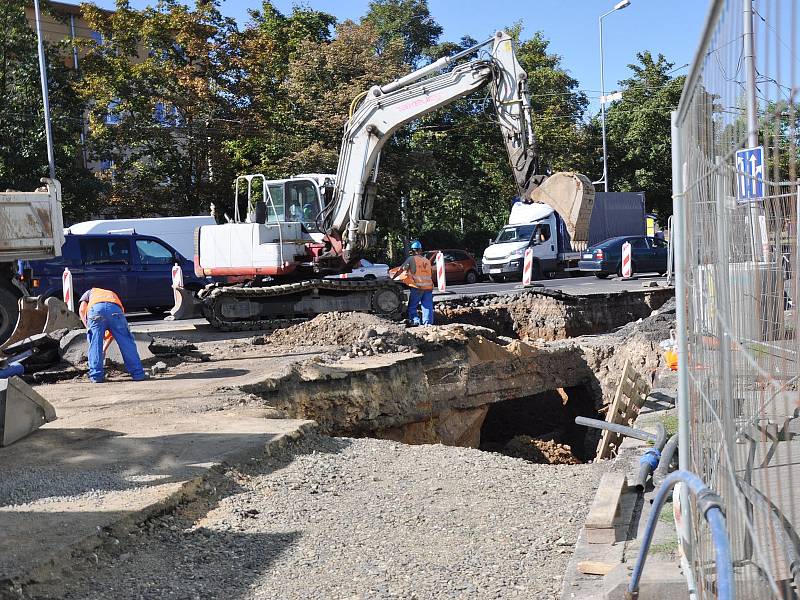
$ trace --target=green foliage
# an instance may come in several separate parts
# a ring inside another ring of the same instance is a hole
[[[362,22],[373,26],[378,35],[375,47],[380,55],[395,42],[400,41],[403,47],[403,59],[408,65],[417,66],[423,57],[427,55],[438,40],[443,30],[430,13],[427,0],[372,0],[369,5],[369,10]]]
[[[477,40],[441,41],[442,29],[430,11],[427,0],[373,0],[360,22],[338,22],[334,16],[302,5],[285,14],[265,0],[242,28],[220,14],[217,1],[197,0],[190,7],[177,0],[161,0],[141,11],[131,9],[127,0],[118,0],[115,12],[106,12],[86,3],[81,10],[90,27],[103,35],[103,43],[82,42],[80,74],[65,66],[70,48],[50,47],[50,77],[59,174],[65,189],[68,221],[94,215],[125,216],[196,214],[207,212],[211,203],[230,211],[233,180],[236,174],[260,172],[271,178],[311,172],[336,172],[342,130],[356,99],[373,86],[386,83],[428,62],[474,45]],[[383,149],[375,211],[383,247],[395,256],[409,238],[420,237],[435,246],[463,246],[479,255],[507,217],[510,199],[517,193],[490,99],[485,91],[453,103],[398,130]],[[666,215],[669,207],[669,109],[676,104],[682,81],[669,78],[670,62],[643,52],[624,86],[624,100],[608,110],[613,189],[645,190],[651,206]],[[587,99],[541,31],[526,38],[520,21],[508,28],[518,45],[518,58],[527,72],[540,164],[547,170],[573,170],[595,175],[599,172],[599,135],[596,121],[585,122]],[[31,189],[47,171],[34,35],[25,18],[23,0],[0,0],[0,21],[7,32],[0,45],[0,187]],[[114,164],[95,176],[82,169],[81,127],[86,118],[87,157],[92,165]]]
[[[0,191],[8,188],[31,191],[40,185],[40,178],[49,176],[36,36],[25,15],[26,2],[19,0],[0,0],[0,26],[4,30],[0,40]],[[65,65],[68,49],[47,44],[46,50],[51,111],[57,176],[63,184],[65,219],[81,218],[87,214],[102,186],[83,166],[80,141],[82,104],[73,91],[74,75]]]
[[[645,191],[647,209],[655,212],[663,224],[672,212],[670,114],[678,105],[684,80],[684,76],[670,77],[674,65],[660,54],[655,59],[649,51],[637,53],[637,63],[628,66],[633,75],[620,83],[623,96],[621,101],[615,103],[608,108],[606,117],[609,164],[609,183],[614,191]]]

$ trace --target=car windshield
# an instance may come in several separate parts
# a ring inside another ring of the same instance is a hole
[[[502,243],[524,241],[529,241],[533,234],[536,226],[532,224],[525,224],[527,225],[508,226],[503,228],[496,238],[496,243]]]
[[[603,241],[593,246],[593,249],[602,248],[600,249],[605,249],[621,243],[626,238],[620,237],[613,237],[615,238],[610,238]]]

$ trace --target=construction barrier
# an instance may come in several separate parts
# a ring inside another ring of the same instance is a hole
[[[63,299],[70,311],[75,312],[73,284],[72,275],[68,268],[65,267],[62,277],[62,285]]]
[[[446,284],[445,263],[444,256],[442,252],[438,252],[435,260],[436,264],[437,276],[437,284],[439,292],[446,292]]]
[[[523,278],[522,280],[523,286],[530,286],[532,282],[533,258],[533,248],[527,248],[524,254],[523,273]]]
[[[622,265],[621,270],[623,278],[628,278],[632,277],[631,243],[625,242],[622,246]]]
[[[176,305],[180,303],[180,297],[179,288],[183,288],[184,283],[183,280],[183,276],[181,267],[176,264],[172,268],[171,273],[173,293],[174,293],[174,301]]]

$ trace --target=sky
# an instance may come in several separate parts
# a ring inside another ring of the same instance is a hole
[[[579,87],[590,99],[590,114],[599,110],[600,70],[598,20],[602,14],[612,9],[617,0],[429,0],[430,13],[444,29],[442,40],[458,41],[465,34],[479,40],[487,39],[497,30],[521,20],[524,26],[523,39],[540,29],[551,42],[550,51],[562,56],[562,64],[579,83]],[[677,67],[675,74],[685,74],[699,39],[710,0],[632,0],[629,7],[612,13],[603,19],[604,35],[605,88],[607,93],[616,89],[618,81],[629,76],[628,64],[635,61],[636,52],[647,50],[662,54]],[[369,0],[304,0],[300,4],[335,15],[340,20],[358,20],[367,12]],[[221,7],[223,13],[234,18],[242,25],[247,21],[247,9],[260,6],[260,2],[241,0],[223,0]],[[289,13],[298,0],[273,0],[273,4],[284,13]],[[94,0],[103,8],[114,8],[114,0]],[[131,0],[132,7],[140,8],[149,3],[145,0]]]

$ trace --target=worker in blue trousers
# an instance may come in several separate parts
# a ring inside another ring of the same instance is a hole
[[[124,307],[116,292],[100,288],[91,288],[80,298],[79,315],[87,329],[89,376],[92,382],[101,383],[104,379],[104,355],[113,338],[116,341],[122,355],[124,364],[135,382],[147,379],[135,343],[124,314]]]
[[[410,293],[408,307],[408,319],[414,325],[420,325],[420,319],[417,311],[420,304],[422,308],[422,325],[432,325],[434,320],[432,267],[431,263],[422,253],[422,244],[415,240],[410,245],[412,253],[399,269],[395,279],[399,280],[410,288]]]

